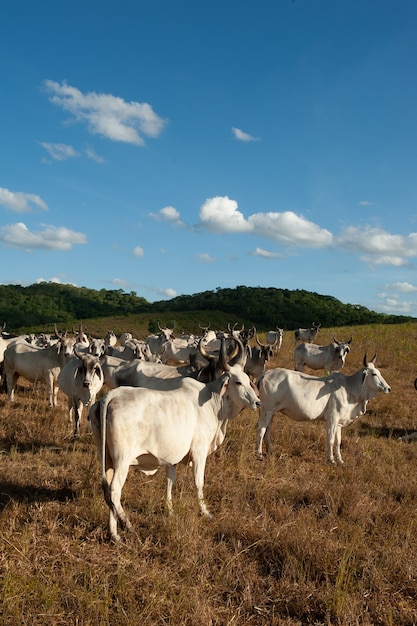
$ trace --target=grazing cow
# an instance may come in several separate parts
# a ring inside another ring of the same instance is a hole
[[[323,369],[330,372],[342,369],[345,363],[346,356],[350,351],[349,345],[352,341],[352,337],[346,342],[338,342],[335,337],[333,343],[325,346],[320,346],[310,343],[303,343],[298,345],[294,350],[295,362],[295,370],[303,373],[305,365],[314,370]]]
[[[276,326],[276,330],[272,330],[267,332],[266,335],[266,341],[277,353],[280,349],[282,344],[283,334],[284,330]]]
[[[316,377],[303,373],[281,368],[267,370],[261,377],[258,384],[261,406],[257,429],[256,454],[262,459],[262,445],[264,437],[268,454],[271,452],[270,431],[274,414],[279,411],[296,421],[308,421],[322,419],[326,421],[328,460],[334,464],[334,447],[337,461],[343,463],[340,451],[341,437],[341,429],[366,412],[367,402],[380,392],[387,393],[392,390],[374,364],[375,356],[369,363],[365,355],[363,368],[351,376],[337,372],[325,377]]]
[[[79,352],[74,348],[74,356],[69,357],[60,372],[58,378],[58,386],[68,398],[69,424],[73,424],[73,415],[75,415],[74,437],[79,436],[82,413],[83,406],[88,406],[94,403],[97,395],[103,386],[104,378],[103,372],[98,357],[88,353]]]
[[[121,504],[121,493],[131,465],[136,465],[145,475],[153,475],[161,465],[165,467],[167,481],[166,498],[168,510],[172,513],[172,490],[176,477],[176,467],[178,463],[192,461],[195,485],[201,513],[205,516],[210,516],[203,494],[205,466],[208,455],[216,450],[224,439],[228,420],[234,418],[246,407],[254,409],[259,406],[258,397],[251,385],[249,378],[243,371],[235,366],[230,368],[219,378],[207,385],[191,378],[183,378],[178,388],[168,391],[160,391],[146,388],[130,387],[119,387],[110,391],[103,399],[92,406],[89,413],[95,442],[102,465],[102,483],[105,499],[109,507],[109,529],[111,538],[118,542],[117,521],[130,530],[131,525]]]
[[[308,329],[304,328],[299,328],[294,331],[295,343],[299,341],[305,341],[311,343],[313,343],[319,331],[321,324],[316,324],[313,321],[311,328]]]
[[[51,347],[41,348],[20,342],[9,345],[4,354],[4,370],[8,394],[10,401],[14,401],[14,392],[18,378],[21,376],[32,383],[38,380],[46,380],[49,397],[49,404],[52,408],[57,405],[57,399],[58,389],[57,381],[59,373],[65,362],[66,358],[70,356],[73,352],[75,340],[61,335],[57,343]]]

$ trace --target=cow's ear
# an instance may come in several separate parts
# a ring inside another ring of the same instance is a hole
[[[367,375],[367,370],[364,370],[362,376],[362,386],[364,385]]]
[[[76,379],[79,373],[79,368],[77,368],[79,367],[75,368],[74,373],[74,380]]]
[[[220,390],[220,397],[222,397],[226,391],[228,385],[230,380],[230,375],[226,373],[226,374],[223,375],[222,380],[222,386]]]

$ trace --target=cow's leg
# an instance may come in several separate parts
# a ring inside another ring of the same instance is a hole
[[[167,465],[165,470],[166,474],[166,479],[167,483],[166,488],[166,503],[169,515],[173,515],[172,494],[172,489],[175,483],[176,479],[176,465]]]
[[[122,527],[131,530],[132,526],[121,504],[121,493],[127,477],[129,468],[129,463],[121,459],[114,470],[112,480],[110,486],[110,500],[109,507],[110,511],[109,518],[109,530],[111,538],[115,541],[119,541],[120,537],[117,532],[117,520],[119,520]]]
[[[73,412],[74,414],[73,402],[71,398],[68,398],[68,403],[67,401],[68,407],[68,427],[71,427],[73,422]]]
[[[83,405],[82,401],[74,397],[73,400],[73,409],[75,417],[74,436],[74,437],[78,437],[80,433],[80,426],[82,414]]]
[[[207,454],[205,453],[197,454],[193,453],[193,464],[194,480],[201,514],[208,518],[212,517],[205,503],[203,490],[204,486],[204,479],[205,469]]]
[[[327,443],[327,449],[328,459],[331,464],[335,463],[333,450],[337,433],[337,426],[338,428],[337,420],[337,416],[331,416],[326,419]]]
[[[262,446],[264,439],[266,448],[268,454],[271,454],[272,450],[270,438],[271,427],[272,425],[273,413],[269,412],[265,412],[261,409],[257,425],[256,448],[256,454],[259,459],[263,458]]]
[[[344,462],[341,455],[341,436],[342,428],[340,424],[340,422],[337,426],[336,430],[335,443],[335,449],[336,459],[338,463],[343,464],[344,464]]]
[[[15,389],[19,376],[16,372],[10,371],[5,373],[6,380],[6,384],[8,396],[10,401],[14,401],[14,393]]]

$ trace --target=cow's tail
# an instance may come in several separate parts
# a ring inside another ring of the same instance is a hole
[[[107,412],[107,408],[110,400],[109,395],[111,394],[107,394],[100,400],[100,420],[101,442],[102,471],[102,487],[106,504],[114,511],[114,505],[111,499],[110,485],[109,485],[106,474],[106,458],[107,454],[106,445],[106,434]]]

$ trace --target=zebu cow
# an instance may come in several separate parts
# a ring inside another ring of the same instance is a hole
[[[276,330],[272,330],[267,332],[266,335],[266,341],[277,353],[280,349],[282,344],[283,334],[284,330],[276,326]]]
[[[305,341],[311,343],[313,343],[320,329],[321,324],[316,324],[313,321],[311,328],[308,329],[304,328],[299,328],[294,331],[295,343],[299,341]]]
[[[257,346],[247,347],[246,358],[246,362],[244,368],[245,371],[255,382],[265,370],[265,365],[273,356],[273,349],[271,344],[262,344],[259,340],[258,335],[256,335],[256,340]]]
[[[295,370],[303,373],[305,365],[314,370],[323,369],[330,372],[342,369],[345,363],[346,356],[350,351],[349,345],[352,341],[352,337],[346,342],[338,342],[335,337],[333,343],[325,346],[320,346],[310,343],[303,343],[297,346],[294,351],[295,363]]]
[[[73,415],[75,415],[74,437],[79,436],[82,413],[83,406],[88,406],[92,404],[96,401],[96,397],[103,385],[104,379],[103,373],[98,357],[88,353],[81,353],[74,349],[74,355],[68,358],[58,376],[58,386],[68,398],[69,424],[73,424]]]
[[[258,384],[261,406],[257,429],[256,452],[258,457],[262,459],[262,445],[264,438],[267,452],[271,454],[270,432],[274,414],[279,411],[291,418],[300,421],[323,419],[326,423],[328,460],[334,464],[334,447],[337,462],[343,463],[340,451],[341,439],[341,429],[366,412],[367,402],[380,392],[387,393],[392,390],[374,364],[375,357],[368,363],[365,355],[363,368],[349,377],[337,371],[327,377],[315,377],[310,375],[281,368],[267,370],[261,377]]]
[[[109,531],[112,539],[118,542],[117,521],[130,530],[131,525],[121,504],[121,493],[131,465],[136,465],[145,475],[153,475],[161,466],[165,467],[167,481],[166,498],[168,510],[172,513],[172,490],[176,477],[176,467],[178,463],[192,460],[194,478],[201,514],[210,517],[203,493],[205,467],[207,456],[216,450],[224,439],[228,420],[237,416],[243,408],[256,409],[259,405],[258,397],[251,385],[249,378],[239,366],[233,366],[218,379],[207,385],[191,378],[183,378],[178,388],[170,391],[159,391],[151,389],[134,387],[119,387],[109,392],[103,399],[92,406],[89,413],[95,442],[102,465],[102,483],[105,499],[109,507]]]
[[[21,376],[30,382],[35,382],[39,380],[45,380],[47,385],[49,400],[49,404],[52,408],[57,405],[57,399],[58,389],[57,381],[59,373],[65,362],[66,358],[70,356],[73,352],[75,339],[62,336],[59,339],[56,345],[45,348],[41,348],[20,342],[9,345],[4,354],[4,370],[6,381],[8,396],[11,402],[14,400],[14,392],[18,378]]]

